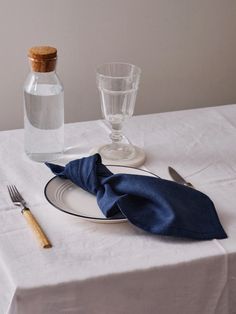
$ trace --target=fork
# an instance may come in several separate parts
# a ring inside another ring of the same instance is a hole
[[[7,188],[11,199],[14,204],[15,205],[21,207],[21,212],[26,219],[28,223],[37,237],[39,241],[41,246],[44,248],[51,248],[52,246],[50,242],[42,229],[38,223],[28,207],[26,206],[26,202],[23,198],[22,196],[17,189],[15,185],[8,185]]]

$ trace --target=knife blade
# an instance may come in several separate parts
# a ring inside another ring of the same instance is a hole
[[[169,166],[168,169],[170,175],[175,182],[188,186],[193,188],[193,185],[189,182],[184,179],[175,169]]]

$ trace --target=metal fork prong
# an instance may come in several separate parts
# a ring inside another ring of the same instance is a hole
[[[23,199],[21,195],[15,185],[13,185],[12,188],[13,188],[13,192],[16,197],[18,200],[19,201],[23,201]]]
[[[10,196],[13,202],[20,202],[24,199],[22,197],[15,186],[13,185],[9,185],[11,186],[7,186]]]
[[[11,199],[12,201],[13,203],[14,201],[13,195],[12,191],[11,186],[7,186],[8,191]]]

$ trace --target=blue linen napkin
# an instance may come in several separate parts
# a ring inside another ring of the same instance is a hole
[[[117,215],[125,217],[134,225],[148,232],[155,234],[190,238],[203,240],[228,238],[221,225],[213,203],[208,196],[192,188],[167,180],[159,178],[147,176],[126,174],[114,174],[103,165],[99,153],[92,156],[75,160],[68,163],[65,167],[50,163],[45,163],[55,175],[68,179],[83,189],[97,196],[97,202],[100,209],[107,218]]]

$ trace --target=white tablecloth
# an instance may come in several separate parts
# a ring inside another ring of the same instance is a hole
[[[210,196],[214,202],[223,226],[229,237],[225,240],[195,241],[150,235],[126,223],[107,225],[82,221],[78,218],[64,214],[49,204],[44,197],[44,187],[48,180],[53,176],[45,165],[30,161],[23,152],[23,130],[17,130],[0,132],[0,313],[35,314],[71,313],[92,314],[132,314],[156,313],[161,314],[177,313],[186,314],[215,314],[236,313],[236,113],[236,104],[218,107],[133,117],[125,127],[125,131],[134,144],[144,149],[147,155],[146,168],[164,178],[170,179],[167,169],[168,165],[173,166],[196,187]],[[69,148],[62,163],[88,154],[89,150],[96,145],[107,142],[108,129],[104,121],[94,121],[66,125],[66,142]],[[40,248],[19,210],[12,205],[5,186],[11,183],[15,184],[27,200],[29,206],[52,242],[54,248],[46,250]]]

